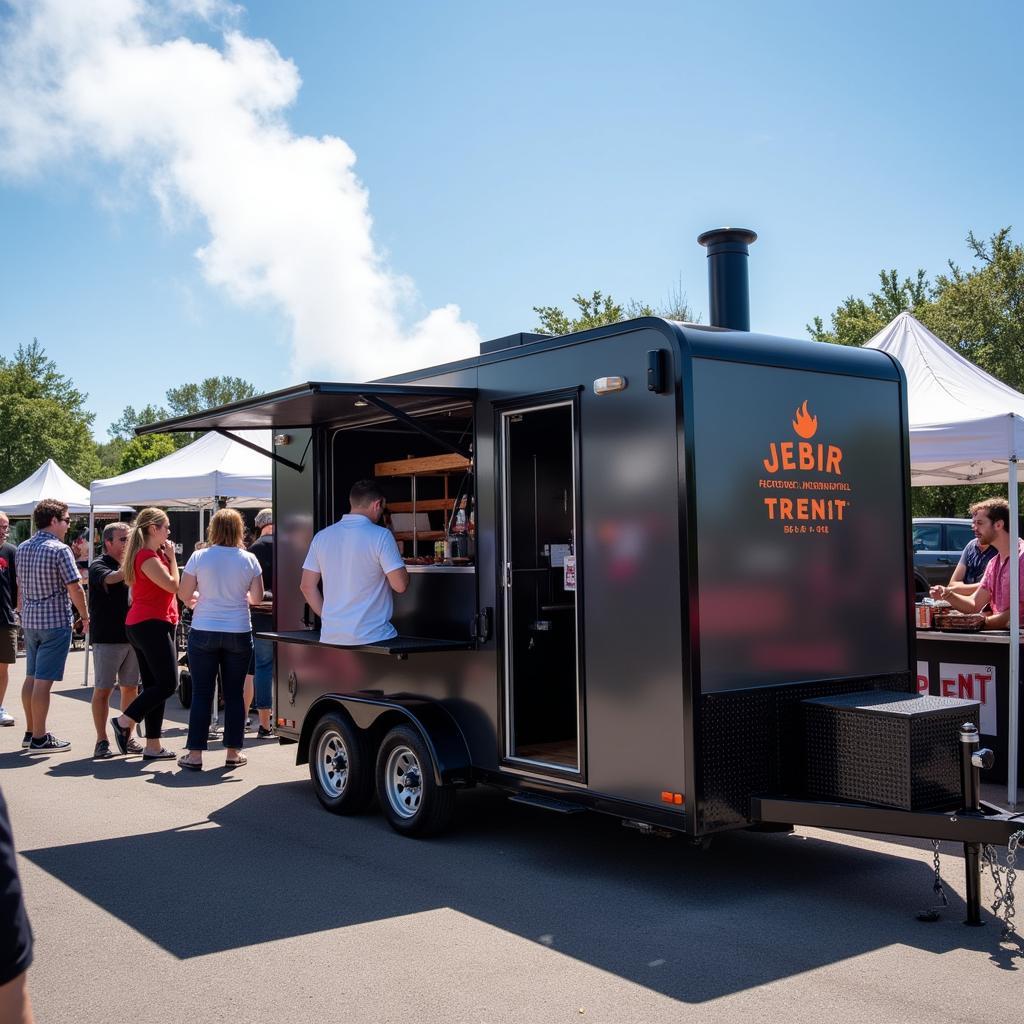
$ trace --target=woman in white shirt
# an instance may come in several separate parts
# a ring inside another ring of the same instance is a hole
[[[193,553],[182,572],[178,594],[187,604],[198,589],[188,642],[188,657],[193,689],[185,754],[177,760],[180,767],[193,770],[202,769],[202,753],[207,747],[209,719],[218,673],[221,679],[224,703],[224,744],[227,749],[225,765],[230,768],[240,767],[247,762],[242,752],[245,716],[243,697],[244,680],[253,648],[249,606],[263,601],[262,568],[255,556],[241,548],[244,530],[242,518],[236,510],[221,509],[212,516],[208,532],[208,546]]]

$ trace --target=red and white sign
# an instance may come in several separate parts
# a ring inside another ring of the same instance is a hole
[[[575,555],[565,555],[563,564],[564,572],[564,591],[576,591],[576,560]]]
[[[929,693],[929,669],[928,662],[919,660],[917,663],[917,690],[919,694],[926,695]]]
[[[940,687],[939,692],[942,696],[963,698],[980,702],[980,733],[993,736],[997,735],[996,692],[996,674],[994,666],[944,663],[940,663]]]

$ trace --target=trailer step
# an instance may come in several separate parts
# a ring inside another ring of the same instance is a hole
[[[577,804],[550,796],[531,792],[524,792],[510,796],[508,801],[547,810],[562,814],[570,814],[583,813],[585,808]]]

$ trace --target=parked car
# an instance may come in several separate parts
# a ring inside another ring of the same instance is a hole
[[[965,547],[974,536],[970,519],[944,518],[913,518],[912,523],[912,538],[915,579],[915,591],[918,599],[925,595],[930,587],[947,583],[955,568]]]

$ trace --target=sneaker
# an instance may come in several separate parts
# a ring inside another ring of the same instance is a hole
[[[26,731],[23,737],[21,744],[21,749],[28,749],[30,745],[32,739],[32,735],[31,731]]]
[[[109,741],[103,740],[97,742],[94,749],[93,759],[108,759],[113,757],[114,755],[110,748]]]
[[[0,726],[9,727],[14,726],[15,722],[14,717],[9,714],[5,707],[0,706]]]
[[[71,746],[70,740],[61,740],[57,738],[51,733],[48,732],[41,740],[31,739],[28,749],[32,752],[42,751],[51,752],[67,751]]]
[[[143,753],[144,748],[134,737],[130,737],[127,741],[127,753],[131,755],[137,755]]]
[[[125,756],[128,752],[128,741],[131,735],[131,730],[120,726],[118,720],[121,715],[116,715],[109,720],[114,734],[114,739],[120,753]]]
[[[245,733],[252,733],[255,729],[254,723],[251,718],[246,718],[244,729]]]
[[[273,727],[266,728],[260,725],[257,731],[257,739],[275,738],[275,733]]]

